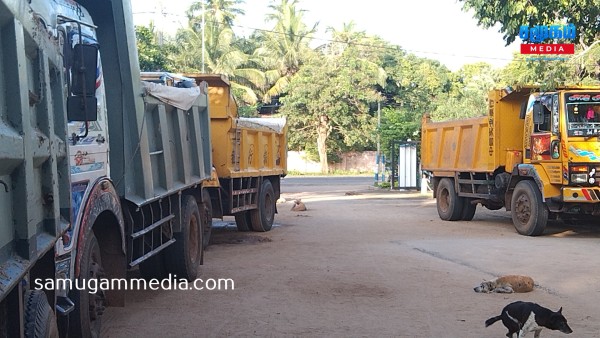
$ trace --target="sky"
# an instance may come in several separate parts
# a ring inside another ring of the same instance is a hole
[[[462,4],[454,0],[371,0],[367,1],[343,0],[298,0],[298,7],[304,10],[304,21],[309,27],[318,21],[318,32],[315,36],[314,46],[325,44],[330,37],[325,32],[326,28],[331,27],[340,30],[343,24],[353,21],[357,30],[378,36],[391,43],[419,56],[438,60],[452,70],[456,70],[465,64],[484,61],[496,67],[504,67],[512,58],[512,53],[518,50],[518,42],[506,47],[498,26],[487,30],[478,26],[472,14],[461,10]],[[131,0],[135,24],[146,25],[153,20],[157,29],[173,34],[177,29],[186,26],[185,10],[196,0]],[[271,29],[273,24],[264,22],[265,15],[270,11],[269,6],[272,0],[246,0],[241,7],[245,12],[245,16],[236,17],[234,30],[237,34],[247,36],[255,29]]]

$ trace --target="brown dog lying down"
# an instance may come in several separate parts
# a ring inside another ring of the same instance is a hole
[[[482,282],[482,283],[474,288],[474,292],[487,293],[493,293],[491,292],[500,293],[523,293],[532,291],[534,286],[534,282],[532,278],[527,276],[517,275],[506,275],[508,276],[503,276],[487,281]]]

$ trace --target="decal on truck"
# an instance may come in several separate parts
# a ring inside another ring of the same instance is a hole
[[[574,148],[576,147],[571,146],[569,149],[571,153],[575,154],[576,156],[583,157],[588,157],[589,159],[593,161],[597,161],[600,160],[600,157],[595,153],[591,151],[580,149]]]
[[[71,224],[77,224],[78,217],[81,206],[83,202],[85,193],[87,188],[89,184],[89,181],[84,181],[71,184],[71,189],[72,205]],[[69,236],[63,237],[63,246],[66,247],[70,246],[72,239],[72,234],[75,227],[70,227],[66,234]]]

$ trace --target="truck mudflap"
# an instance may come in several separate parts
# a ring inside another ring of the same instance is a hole
[[[600,188],[596,187],[585,188],[577,187],[564,187],[562,193],[564,202],[594,203],[600,203]]]

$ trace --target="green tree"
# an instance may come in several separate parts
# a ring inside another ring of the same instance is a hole
[[[356,56],[355,50],[348,49],[339,57],[324,57],[320,55],[311,58],[303,65],[292,79],[286,96],[281,98],[283,104],[282,113],[287,116],[290,129],[290,147],[311,148],[311,143],[316,142],[322,173],[328,173],[328,157],[330,153],[346,149],[350,147],[354,149],[368,147],[373,145],[376,120],[370,110],[370,104],[381,99],[375,88],[378,68]]]
[[[448,94],[438,98],[436,108],[431,113],[431,118],[438,121],[443,120],[464,118],[487,115],[487,107],[488,93],[497,84],[497,77],[496,73],[489,64],[482,62],[478,63],[465,65],[456,72],[452,74],[452,89]]]
[[[529,56],[515,53],[511,62],[500,71],[500,86],[536,85],[545,90],[554,88],[560,86],[583,85],[600,85],[600,44],[597,43],[585,50],[580,47],[576,47],[576,54],[572,56],[562,55],[564,59],[549,61],[529,60]]]
[[[567,57],[569,61],[567,65],[546,61],[524,62],[522,57],[516,57],[514,61],[525,65],[512,64],[508,71],[511,80],[522,78],[539,83],[546,87],[551,87],[557,84],[572,83],[596,83],[600,78],[600,59],[599,55],[600,31],[600,0],[572,0],[568,1],[548,0],[517,0],[513,1],[495,0],[459,0],[464,2],[463,10],[475,10],[475,16],[482,27],[489,28],[498,23],[501,25],[500,31],[504,34],[504,39],[508,45],[514,41],[519,34],[521,24],[531,27],[537,25],[547,25],[559,23],[573,23],[577,30],[578,45],[575,56]],[[513,73],[520,69],[524,70],[524,74]],[[550,76],[545,78],[541,76]]]
[[[225,27],[232,28],[236,17],[239,15],[244,15],[245,13],[239,6],[245,2],[244,0],[206,0],[205,2],[202,0],[193,3],[187,11],[188,16],[191,20],[193,25],[201,25],[201,15],[203,10],[205,10],[205,21],[215,24],[224,25]]]
[[[144,26],[135,26],[136,34],[136,42],[138,53],[139,63],[141,71],[169,71],[170,69],[168,56],[172,51],[168,44],[159,45],[158,40],[158,35],[155,31],[155,26],[151,23],[148,27]]]
[[[311,52],[308,44],[317,28],[318,22],[309,28],[303,21],[304,10],[298,9],[296,0],[282,0],[278,3],[270,5],[271,13],[267,14],[266,22],[274,22],[274,27],[269,31],[261,32],[257,38],[264,46],[255,50],[255,55],[262,57],[260,63],[265,71],[268,88],[263,95],[263,101],[268,102],[272,96],[279,95],[286,92],[289,82],[293,75],[297,73]]]
[[[519,34],[520,25],[536,26],[552,24],[565,21],[576,25],[578,32],[579,42],[583,47],[587,47],[600,38],[600,2],[596,0],[572,0],[568,1],[548,0],[515,0],[511,1],[499,0],[458,0],[464,3],[463,10],[474,10],[480,25],[488,29],[497,23],[501,25],[500,31],[504,34],[504,39],[509,45]]]
[[[187,12],[189,20],[188,27],[177,32],[176,41],[179,47],[178,52],[174,57],[175,61],[179,66],[181,72],[201,72],[204,67],[204,72],[227,75],[236,96],[245,104],[254,105],[258,99],[254,88],[265,88],[266,76],[261,70],[254,66],[253,55],[246,54],[238,45],[238,41],[231,27],[236,15],[244,12],[234,6],[241,4],[241,1],[208,1],[206,6],[204,33],[201,22],[202,4],[198,2],[193,4]],[[202,44],[204,38],[204,59]]]
[[[396,140],[418,140],[421,120],[423,114],[432,112],[443,98],[447,98],[453,87],[453,79],[451,72],[447,68],[436,61],[418,57],[412,54],[407,54],[399,47],[388,46],[385,50],[382,60],[382,64],[388,76],[382,91],[383,95],[382,106],[382,117],[380,133],[384,152],[390,154],[387,145]]]

